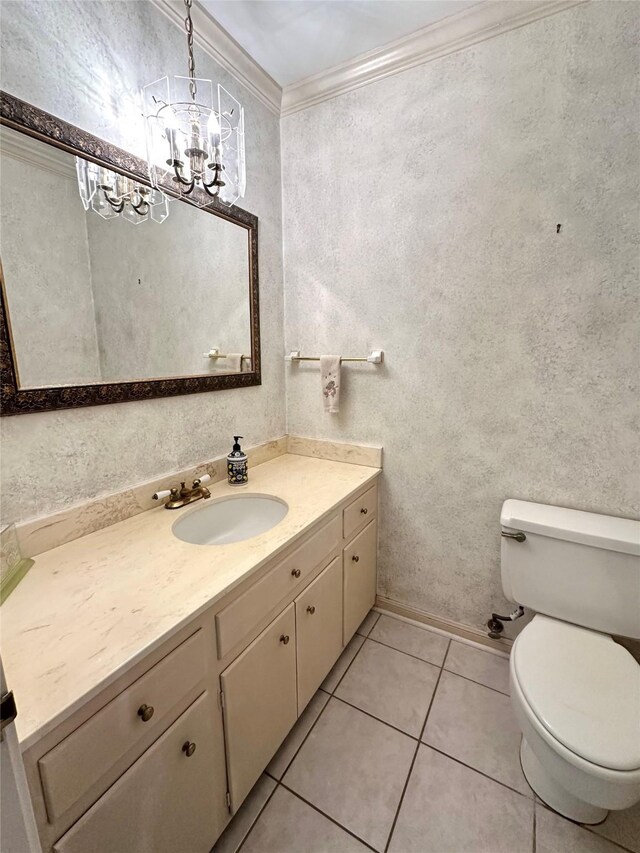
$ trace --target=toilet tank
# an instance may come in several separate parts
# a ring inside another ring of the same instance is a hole
[[[640,522],[631,520],[517,500],[506,500],[502,506],[501,523],[504,532],[523,531],[527,538],[522,542],[509,538],[502,538],[501,553],[501,570],[503,590],[508,599],[543,614],[606,633],[640,639]]]

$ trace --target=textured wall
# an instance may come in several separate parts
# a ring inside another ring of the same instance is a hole
[[[341,414],[323,415],[317,365],[289,367],[287,383],[289,432],[321,438],[380,442],[385,450],[379,586],[383,595],[467,624],[482,625],[492,608],[503,607],[499,571],[499,511],[504,498],[513,497],[620,515],[637,515],[638,243],[638,5],[631,3],[594,3],[568,10],[471,48],[360,89],[282,120],[286,349],[361,355],[373,347],[385,349],[385,367],[345,366]]]
[[[135,226],[121,219],[106,222],[93,212],[87,213],[87,226],[102,378],[107,381],[222,372],[227,362],[202,358],[215,345],[223,352],[250,353],[249,269],[247,232],[244,228],[183,203],[172,203],[167,223],[149,222]],[[172,233],[167,243],[167,227]]]
[[[120,218],[106,221],[90,210],[86,213],[79,197],[74,156],[33,139],[25,156],[24,136],[8,129],[12,148],[19,146],[19,157],[10,156],[3,146],[0,161],[0,231],[4,274],[21,387],[33,387],[228,372],[228,362],[205,359],[202,355],[216,345],[223,352],[250,353],[249,264],[247,230],[187,204],[171,204],[169,224],[149,222],[136,227]]]
[[[90,273],[85,212],[79,197],[73,157],[62,153],[59,166],[48,161],[38,168],[37,159],[38,143],[34,143],[33,157],[18,160],[3,150],[0,162],[0,250],[19,377],[21,387],[91,382],[99,378],[99,357]],[[7,139],[19,139],[21,135],[6,129]]]
[[[260,296],[262,335],[263,383],[261,387],[2,419],[2,475],[3,523],[41,515],[72,503],[208,459],[227,450],[232,433],[243,433],[249,445],[280,435],[285,431],[282,320],[281,206],[279,121],[201,51],[196,50],[197,73],[219,80],[242,100],[246,110],[248,190],[242,205],[260,217]],[[139,87],[167,73],[186,73],[185,35],[147,2],[38,2],[2,0],[1,86],[9,92],[139,155],[144,153],[142,122],[136,100]]]

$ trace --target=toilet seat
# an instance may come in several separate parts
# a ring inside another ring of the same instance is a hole
[[[537,614],[516,640],[512,652],[512,673],[530,710],[549,735],[576,755],[590,763],[614,771],[640,771],[640,666],[626,649],[614,642],[610,636]]]

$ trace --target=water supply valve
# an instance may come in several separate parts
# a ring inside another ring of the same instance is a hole
[[[493,639],[499,639],[504,629],[504,622],[514,621],[524,615],[524,609],[522,606],[518,606],[517,610],[507,616],[502,616],[493,612],[487,623],[488,629],[489,627],[488,636]]]

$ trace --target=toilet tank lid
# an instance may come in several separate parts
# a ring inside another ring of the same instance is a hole
[[[511,499],[507,499],[503,504],[500,519],[503,526],[550,537],[629,554],[640,555],[640,521],[604,515],[566,508]]]

